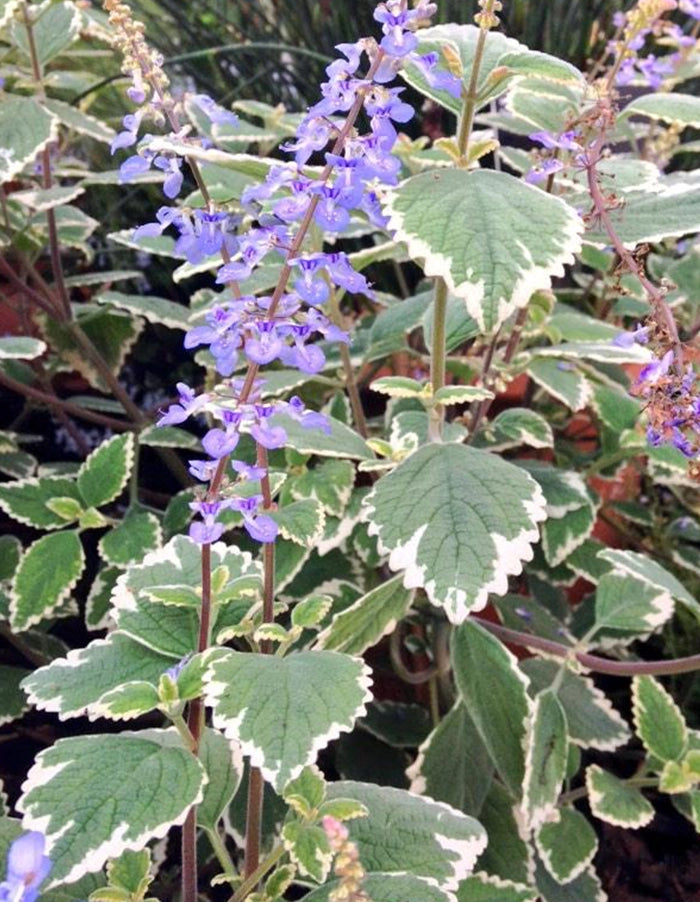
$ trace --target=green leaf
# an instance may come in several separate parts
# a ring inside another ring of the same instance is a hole
[[[648,752],[663,761],[679,760],[683,756],[688,744],[688,729],[682,714],[672,697],[657,680],[650,676],[635,676],[632,687],[633,711],[636,730]]]
[[[283,798],[303,820],[314,818],[315,813],[325,800],[326,792],[326,783],[320,771],[314,764],[304,768],[298,776],[288,782],[284,789]]]
[[[334,855],[327,836],[322,827],[311,825],[305,825],[298,821],[292,821],[284,825],[282,832],[283,843],[292,861],[296,865],[301,876],[307,876],[319,883],[323,883],[329,874]]]
[[[479,815],[479,819],[486,831],[489,838],[487,849],[480,857],[478,863],[479,869],[508,880],[527,884],[531,883],[533,864],[533,853],[530,845],[523,840],[522,815],[519,806],[514,799],[499,782],[493,781]]]
[[[370,459],[372,455],[363,439],[353,430],[341,422],[329,417],[330,434],[317,428],[309,429],[285,414],[277,414],[270,419],[273,426],[280,426],[284,428],[287,434],[286,446],[304,454],[313,454],[323,457],[358,459]]]
[[[109,620],[112,590],[121,571],[113,567],[104,567],[99,571],[90,588],[86,602],[85,613],[85,623],[88,630],[93,631],[106,628]]]
[[[31,671],[16,667],[4,665],[0,665],[0,726],[21,717],[23,713],[30,708],[24,692],[20,687],[20,683]]]
[[[643,116],[681,126],[690,126],[694,128],[700,128],[700,98],[694,95],[675,93],[668,93],[660,94],[650,93],[636,98],[625,107],[620,114],[620,119],[624,119],[630,116]]]
[[[401,576],[397,576],[371,590],[346,609],[335,615],[331,623],[319,636],[317,642],[319,647],[343,652],[347,654],[361,654],[374,645],[385,635],[393,631],[397,623],[409,611],[413,598],[413,591],[403,587]]]
[[[431,880],[443,889],[452,890],[472,871],[476,859],[486,846],[486,833],[476,820],[444,804],[421,797],[404,790],[350,781],[338,781],[328,785],[328,799],[343,797],[357,800],[367,808],[369,816],[350,821],[348,825],[351,840],[357,843],[360,861],[367,872],[398,873],[408,872],[414,876]]]
[[[15,536],[9,535],[2,535],[0,538],[0,582],[12,579],[19,562],[22,550],[21,542]]]
[[[125,433],[111,438],[97,447],[88,457],[80,468],[77,479],[78,487],[87,507],[98,507],[112,501],[120,495],[129,478],[134,460],[135,439],[133,433]]]
[[[477,108],[500,96],[519,78],[528,77],[563,83],[578,84],[581,79],[581,73],[569,64],[553,56],[531,50],[521,43],[498,32],[489,32],[485,44],[477,82]],[[436,51],[443,60],[440,66],[445,67],[443,49],[447,45],[460,60],[465,89],[472,71],[480,29],[472,25],[459,25],[452,23],[421,29],[419,33],[419,54]],[[436,90],[429,85],[418,68],[408,60],[401,74],[416,89],[458,115],[461,110],[460,100],[443,90]]]
[[[56,497],[49,500],[46,505],[51,511],[61,517],[66,524],[79,520],[84,512],[83,505],[72,497]]]
[[[98,295],[94,298],[98,303],[128,311],[132,315],[142,317],[149,322],[185,331],[191,327],[190,318],[190,311],[185,307],[172,301],[159,297],[128,294],[114,291],[108,291]]]
[[[361,889],[374,902],[431,902],[454,902],[455,896],[451,893],[442,889],[425,879],[411,874],[373,872],[365,875],[361,883]],[[330,894],[342,887],[339,881],[330,881],[308,893],[304,898],[308,902],[332,902]]]
[[[587,406],[591,398],[592,392],[591,383],[568,363],[539,357],[532,360],[527,367],[528,375],[549,394],[564,404],[570,409],[575,412]]]
[[[95,117],[68,103],[53,98],[42,100],[42,106],[55,116],[65,126],[71,130],[90,137],[104,143],[109,143],[115,138],[115,131],[103,122]],[[108,274],[104,274],[103,281],[107,281]]]
[[[322,536],[325,525],[325,512],[320,503],[314,499],[307,499],[292,502],[270,512],[270,516],[277,522],[281,534],[284,538],[308,547],[314,547]]]
[[[700,230],[700,185],[695,181],[675,181],[660,182],[656,191],[644,191],[628,192],[625,196],[624,210],[613,210],[610,214],[612,225],[618,236],[626,246],[631,248],[642,242],[656,243],[666,238],[677,237]],[[590,236],[593,241],[608,242],[607,234],[594,234]]]
[[[527,739],[523,793],[523,810],[531,829],[536,830],[546,822],[555,809],[561,786],[566,775],[568,748],[566,715],[553,689],[546,689],[537,695],[534,701],[533,717]]]
[[[65,519],[54,512],[46,504],[54,497],[71,497],[80,503],[80,494],[75,481],[64,477],[43,477],[38,479],[33,478],[0,485],[0,507],[11,517],[21,523],[46,530],[58,529],[64,527],[66,523]]]
[[[492,391],[481,387],[465,385],[450,385],[439,388],[434,394],[434,399],[444,405],[451,405],[491,399],[495,397]]]
[[[594,748],[601,751],[614,751],[630,739],[630,731],[625,721],[612,705],[602,691],[598,689],[590,678],[566,668],[563,672],[557,690],[557,696],[565,711],[569,736],[572,742],[584,748]],[[520,666],[531,681],[531,688],[537,694],[552,685],[561,672],[561,665],[553,660],[533,658],[522,662]]]
[[[456,894],[458,902],[536,902],[537,896],[537,890],[533,887],[529,887],[509,881],[505,881],[497,877],[489,875],[483,872],[479,872],[469,877],[460,884]]]
[[[199,826],[214,831],[240,785],[243,774],[243,762],[239,750],[230,744],[219,732],[205,728],[199,748],[199,757],[208,778],[202,801],[197,808],[197,822]]]
[[[3,149],[0,159],[0,184],[9,181],[21,173],[24,168],[33,161],[37,154],[57,138],[57,119],[41,106],[36,98],[5,94],[0,109],[0,145]]]
[[[154,514],[135,508],[131,508],[120,523],[108,532],[100,539],[99,546],[100,555],[104,558],[106,562],[118,567],[126,567],[142,559],[146,552],[157,549],[162,541],[162,532],[158,519]]]
[[[419,398],[426,395],[426,384],[407,377],[397,376],[386,376],[374,380],[370,386],[371,390],[377,393],[384,394],[394,398]]]
[[[201,444],[198,438],[186,430],[175,427],[153,425],[145,428],[139,435],[139,444],[143,446],[181,448],[200,452]]]
[[[450,620],[459,624],[471,611],[483,608],[490,593],[503,594],[508,590],[508,575],[521,573],[523,560],[532,559],[531,544],[539,538],[537,522],[544,519],[544,499],[538,486],[523,470],[486,452],[455,444],[432,444],[418,449],[378,482],[364,503],[366,519],[370,521],[369,533],[378,536],[380,552],[390,552],[389,565],[392,570],[405,570],[404,583],[407,587],[424,587],[432,603],[443,607]]]
[[[124,720],[133,719],[149,712],[158,707],[160,700],[159,693],[155,686],[145,681],[132,681],[124,684],[102,695],[99,701],[99,716],[115,720]]]
[[[295,604],[291,616],[292,626],[304,629],[315,628],[319,626],[329,612],[333,603],[333,599],[327,595],[313,595]]]
[[[453,632],[452,651],[455,681],[467,710],[503,781],[516,797],[520,797],[525,770],[524,748],[533,706],[527,694],[528,679],[519,668],[515,657],[501,642],[473,621],[467,620]]]
[[[586,870],[591,863],[598,847],[597,836],[588,819],[573,807],[558,808],[553,819],[542,825],[535,839],[538,852],[546,869],[559,884],[568,884]]]
[[[94,735],[59,740],[55,745],[39,754],[28,775],[18,807],[24,814],[24,827],[44,832],[50,845],[53,867],[48,888],[64,882],[76,881],[85,874],[100,870],[108,859],[117,857],[126,849],[138,850],[150,839],[164,837],[172,825],[182,825],[191,806],[201,801],[205,777],[202,765],[167,731],[152,730],[134,734]]]
[[[613,571],[602,576],[597,587],[595,607],[596,624],[600,630],[613,629],[633,633],[646,634],[663,625],[673,614],[673,600],[667,591]]]
[[[607,896],[603,890],[599,879],[593,867],[589,866],[586,870],[572,881],[564,886],[554,880],[542,863],[538,861],[535,878],[541,902],[607,902]]]
[[[586,787],[588,791],[588,800],[593,814],[600,819],[615,826],[637,829],[650,823],[654,816],[654,808],[638,789],[629,785],[596,765],[590,765],[586,772]]]
[[[647,555],[630,551],[618,549],[605,549],[600,554],[601,559],[613,565],[616,574],[627,576],[666,593],[683,604],[700,619],[700,604],[683,585],[680,581]]]
[[[427,739],[432,723],[430,715],[426,708],[418,704],[389,701],[372,701],[368,707],[367,714],[358,722],[358,726],[386,744],[396,748],[415,748]]]
[[[149,600],[149,591],[155,588],[193,586],[199,585],[201,577],[200,547],[185,536],[177,536],[161,549],[149,553],[139,565],[132,566],[118,581],[114,596],[114,617],[121,631],[133,637],[137,641],[162,654],[179,659],[196,649],[199,630],[198,608],[159,603]],[[228,572],[228,585],[226,592],[232,592],[229,601],[215,605],[213,633],[216,642],[222,630],[239,621],[255,601],[256,592],[251,586],[259,585],[261,566],[250,554],[232,546],[217,543],[211,546],[212,571],[224,566]],[[237,594],[236,585],[240,588],[240,598]]]
[[[110,860],[107,865],[107,875],[110,885],[124,890],[130,895],[138,893],[145,881],[146,888],[154,878],[148,876],[151,863],[150,849],[143,849],[139,851],[125,851],[119,858]]]
[[[350,731],[357,717],[363,714],[369,697],[369,671],[361,660],[327,651],[301,652],[285,658],[235,652],[225,649],[214,652],[205,677],[205,698],[214,711],[214,724],[230,738],[240,742],[243,752],[278,791],[307,765],[314,762],[316,753],[342,732]]]
[[[491,451],[500,451],[523,445],[527,445],[534,448],[552,448],[554,442],[552,430],[546,419],[534,411],[523,408],[511,408],[500,413],[490,422],[484,425],[475,437],[474,447],[486,447]]]
[[[112,632],[108,638],[95,640],[84,648],[70,651],[65,658],[58,658],[47,665],[38,669],[24,681],[23,686],[31,702],[42,710],[57,713],[60,719],[87,715],[92,719],[105,715],[101,701],[103,696],[120,687],[135,682],[146,682],[155,688],[163,672],[175,663],[175,659],[151,651],[120,632]]]
[[[26,360],[36,358],[42,355],[46,351],[47,347],[46,343],[38,339],[26,336],[4,336],[0,338],[0,360],[5,359],[22,359]]]
[[[493,766],[488,752],[464,704],[458,701],[419,748],[416,760],[406,773],[411,780],[411,791],[446,803],[457,809],[474,816],[478,815],[492,782]]]
[[[573,255],[580,247],[581,221],[573,209],[561,200],[502,172],[479,170],[444,169],[427,172],[412,177],[390,192],[387,203],[390,230],[395,230],[397,239],[407,242],[411,256],[424,260],[425,275],[443,277],[452,293],[465,299],[467,311],[485,332],[494,332],[516,308],[525,307],[534,291],[550,288],[552,276],[563,275],[565,263],[573,262]],[[504,241],[508,241],[511,252],[504,256],[502,250]],[[456,221],[462,224],[458,230],[452,226]]]
[[[24,552],[14,578],[11,593],[10,620],[14,630],[21,632],[38,623],[58,608],[75,586],[85,566],[85,555],[77,532],[70,530],[44,536],[37,540]]]
[[[33,20],[32,35],[38,61],[42,67],[62,52],[77,39],[82,21],[80,13],[76,5],[68,0],[60,2],[32,6],[30,14]],[[24,23],[14,22],[11,31],[13,40],[29,57],[30,47],[27,29]]]

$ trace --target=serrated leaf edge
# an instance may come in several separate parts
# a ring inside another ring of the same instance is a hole
[[[639,793],[640,797],[648,808],[642,812],[637,820],[626,820],[616,817],[608,812],[602,813],[599,802],[606,796],[594,786],[595,776],[599,773],[618,779],[597,765],[591,765],[586,769],[585,782],[588,794],[588,798],[592,813],[601,820],[614,826],[636,829],[646,826],[654,819],[655,812],[653,807],[636,787],[625,787],[629,789],[634,789]]]
[[[135,435],[131,432],[120,434],[116,435],[101,444],[90,453],[79,469],[76,479],[78,490],[82,493],[80,486],[80,476],[89,472],[90,467],[99,459],[100,455],[106,452],[114,444],[124,441],[124,475],[117,489],[108,497],[94,504],[82,498],[90,506],[99,507],[108,504],[119,496],[128,482],[134,462],[135,454]]]

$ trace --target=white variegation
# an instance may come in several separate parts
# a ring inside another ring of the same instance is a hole
[[[597,765],[591,765],[587,768],[585,777],[588,800],[592,813],[600,819],[614,826],[637,829],[649,824],[654,816],[655,812],[653,807],[637,788],[627,785],[621,780]]]

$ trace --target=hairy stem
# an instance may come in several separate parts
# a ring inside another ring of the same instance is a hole
[[[431,360],[430,367],[432,389],[434,393],[445,385],[446,377],[446,323],[448,292],[447,284],[444,279],[438,277],[435,281],[433,309]],[[436,404],[431,409],[429,415],[429,436],[432,441],[441,441],[442,431],[445,415],[444,405]]]
[[[473,617],[481,626],[504,641],[522,647],[540,651],[561,658],[571,657],[591,671],[618,676],[652,675],[657,676],[691,673],[700,670],[700,654],[662,661],[614,661],[576,649],[548,639],[514,630],[478,617]]]

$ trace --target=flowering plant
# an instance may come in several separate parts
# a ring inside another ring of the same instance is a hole
[[[8,430],[0,457],[0,508],[25,531],[2,542],[2,634],[10,646],[4,718],[14,722],[31,706],[59,717],[112,721],[110,731],[62,735],[37,754],[10,812],[0,820],[0,843],[10,849],[0,899],[143,900],[148,894],[194,902],[200,894],[266,902],[301,892],[312,902],[331,900],[598,900],[604,895],[596,868],[597,832],[576,803],[586,797],[595,822],[640,829],[654,817],[654,799],[665,794],[694,829],[700,829],[700,737],[657,676],[694,673],[699,655],[646,660],[645,640],[676,622],[697,636],[700,529],[696,523],[700,417],[696,370],[698,184],[693,172],[672,168],[676,157],[696,151],[685,130],[699,122],[697,97],[678,89],[698,70],[697,3],[640,0],[624,15],[587,76],[564,60],[529,49],[499,32],[499,0],[482,0],[474,24],[432,24],[436,3],[387,0],[375,7],[376,36],[339,44],[316,103],[300,114],[245,101],[234,111],[172,78],[127,3],[105,0],[106,13],[66,0],[4,0],[0,22],[9,51],[0,123],[4,224],[0,273],[17,299],[18,322],[0,342],[0,385],[55,414],[82,460],[54,466],[26,452],[27,435]],[[102,40],[122,59],[118,132],[81,105],[94,89],[62,100],[62,57]],[[174,332],[183,345],[168,392],[145,411],[121,380],[128,355]],[[135,227],[107,233],[74,202],[106,183],[159,197]],[[99,269],[108,245],[175,262],[173,284],[195,284],[186,304],[141,290],[140,272]],[[456,133],[416,137],[416,100],[457,118]],[[596,673],[631,677],[631,724],[595,680]],[[117,168],[96,179],[85,166],[84,134],[107,145]],[[105,634],[70,650],[61,638],[64,623],[80,611],[86,630]],[[638,766],[622,779],[612,753],[629,743]],[[402,683],[401,702],[390,697],[380,675],[390,667]],[[83,378],[82,394],[67,396],[66,369]],[[103,430],[91,451],[81,419]],[[179,851],[160,842],[180,827]]]

